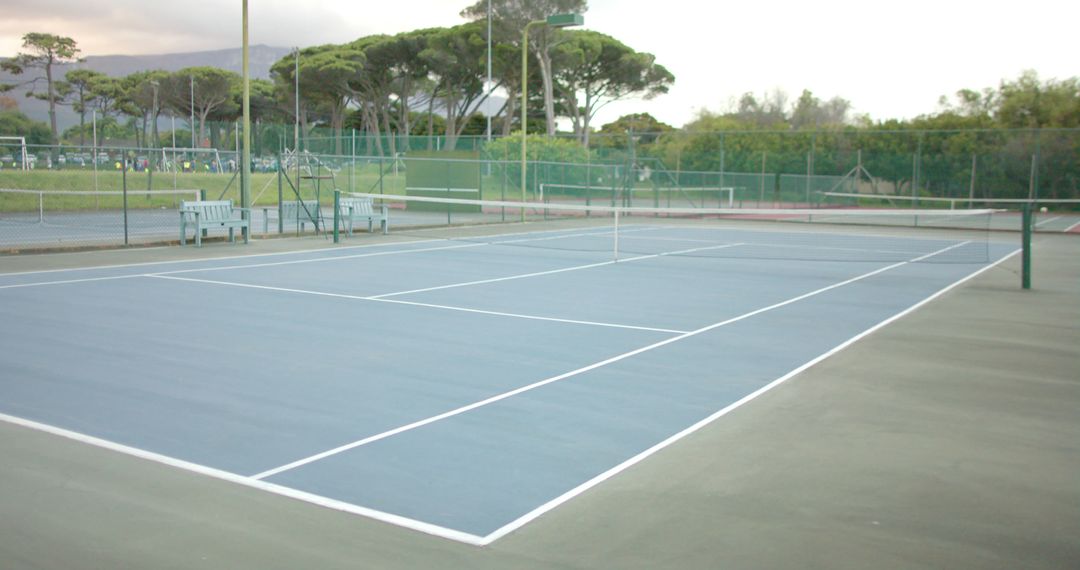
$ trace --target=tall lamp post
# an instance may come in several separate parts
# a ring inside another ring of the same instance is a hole
[[[584,25],[583,15],[577,14],[557,14],[549,16],[544,20],[531,21],[524,28],[522,41],[521,106],[521,202],[526,202],[527,166],[527,72],[528,38],[529,28],[535,25],[545,25],[558,28]],[[525,210],[524,205],[521,210],[521,221],[525,222]]]
[[[249,44],[248,1],[243,0],[242,5],[242,111],[243,133],[241,160],[241,214],[243,219],[249,221],[249,225],[243,229],[245,244],[250,240],[250,222],[251,154],[250,85],[249,60]]]

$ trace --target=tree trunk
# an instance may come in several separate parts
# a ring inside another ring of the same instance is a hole
[[[552,75],[552,65],[550,57],[546,50],[539,50],[538,58],[540,63],[543,87],[544,103],[545,116],[548,136],[554,136],[556,132],[556,126],[554,108],[554,99]]]
[[[331,110],[331,125],[335,141],[334,152],[338,156],[342,155],[342,137],[345,115],[345,105],[334,105]]]
[[[516,112],[515,106],[520,94],[515,94],[512,89],[508,89],[508,97],[504,107],[504,111],[502,125],[502,135],[505,137],[510,135],[512,131],[512,125],[515,118]]]
[[[155,148],[159,146],[160,141],[160,137],[158,125],[158,121],[160,113],[159,109],[155,108],[152,114],[152,129],[153,143],[150,148]]]
[[[370,130],[375,139],[376,151],[380,157],[385,155],[379,128],[379,120],[373,104],[369,103],[364,105],[364,114],[369,125]]]
[[[390,156],[393,157],[397,155],[396,146],[396,142],[393,130],[392,131],[389,105],[384,102],[381,106],[381,112],[384,124],[384,130],[387,134],[389,138],[389,148]]]
[[[429,151],[433,150],[433,118],[434,112],[435,92],[434,89],[429,100],[428,109],[428,149]]]
[[[46,72],[50,122],[52,137],[52,144],[57,144],[59,141],[56,116],[54,88],[52,72],[52,63],[50,58],[45,67]]]
[[[409,150],[409,137],[411,133],[411,122],[409,96],[412,86],[411,82],[407,78],[403,83],[399,99],[400,109],[399,130],[403,137],[402,144],[406,152]]]
[[[456,96],[453,93],[454,89],[448,89],[444,102],[446,110],[445,149],[452,150],[456,147],[457,133],[457,125],[458,117]]]
[[[202,110],[199,114],[199,135],[196,141],[195,148],[202,148],[203,142],[205,139],[205,125],[209,110]]]

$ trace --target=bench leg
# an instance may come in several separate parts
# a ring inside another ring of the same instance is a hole
[[[231,243],[235,243],[234,232],[234,228],[229,226],[228,231],[228,235],[230,244]]]
[[[197,224],[195,231],[195,243],[196,247],[201,247],[201,243],[202,231],[201,224]]]

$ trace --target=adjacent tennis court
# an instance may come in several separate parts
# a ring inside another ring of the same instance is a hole
[[[1015,253],[1015,244],[945,231],[908,235],[881,228],[839,231],[827,226],[807,230],[692,224],[642,217],[616,234],[607,220],[573,220],[570,228],[533,223],[451,239],[444,236],[293,253],[2,275],[0,282],[4,326],[0,331],[0,411],[5,419],[266,490],[467,543],[486,544],[502,537],[928,300]]]

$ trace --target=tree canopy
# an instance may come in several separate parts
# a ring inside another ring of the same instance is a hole
[[[78,61],[79,49],[75,40],[71,38],[45,33],[32,32],[23,36],[23,48],[28,51],[19,53],[15,58],[0,62],[0,68],[15,75],[20,75],[28,68],[37,68],[45,71],[46,89],[45,94],[35,93],[36,78],[28,82],[31,88],[28,94],[46,100],[48,104],[52,137],[54,142],[58,142],[58,137],[55,108],[63,99],[66,92],[57,89],[57,82],[53,76],[54,67],[60,64]],[[3,87],[3,91],[9,90],[20,84],[11,84]]]

